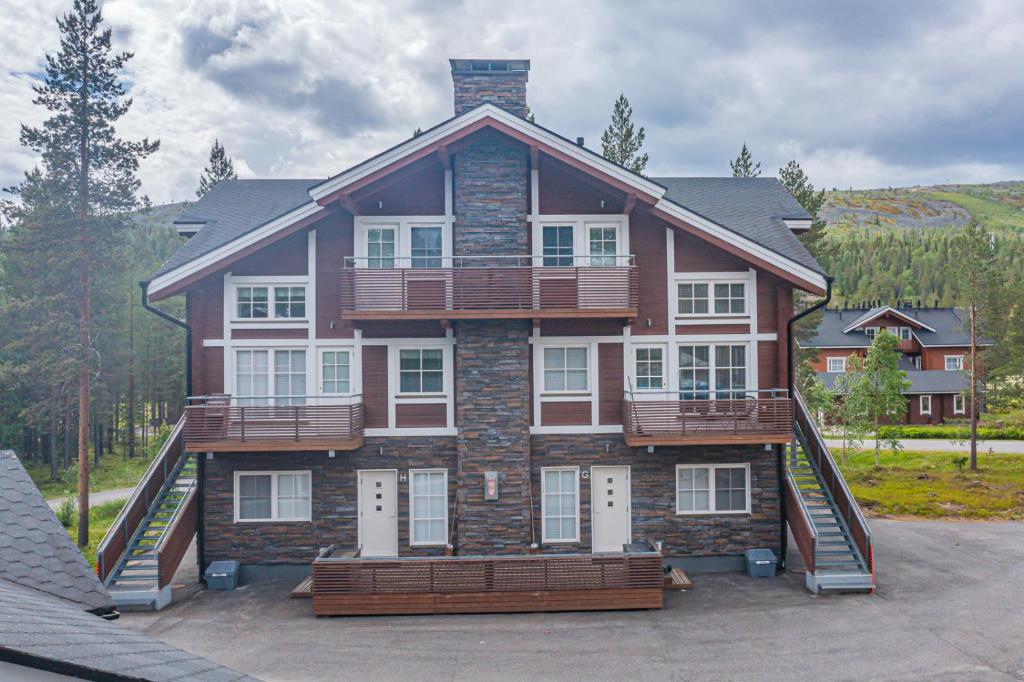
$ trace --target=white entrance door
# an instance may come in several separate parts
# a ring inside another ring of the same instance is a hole
[[[593,466],[591,472],[592,508],[592,552],[622,552],[624,544],[631,542],[631,511],[630,466]]]
[[[397,472],[393,470],[369,470],[358,472],[359,525],[358,530],[361,555],[367,557],[390,557],[398,555]]]

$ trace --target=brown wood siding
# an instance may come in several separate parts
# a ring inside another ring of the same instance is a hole
[[[721,334],[747,334],[751,331],[749,324],[700,324],[698,325],[676,325],[676,334],[682,336],[688,335]]]
[[[542,336],[621,336],[623,332],[622,320],[617,319],[589,318],[577,318],[575,319],[542,319],[540,326]]]
[[[367,428],[386,428],[388,424],[388,348],[384,346],[365,346],[362,350],[362,373],[364,413],[364,423]]]
[[[317,273],[316,311],[317,325],[316,334],[318,338],[352,338],[354,334],[352,322],[341,319],[340,308],[340,292],[341,273],[345,258],[353,255],[353,217],[345,211],[340,211],[318,224],[316,241],[317,245],[316,263]]]
[[[445,330],[437,320],[407,320],[403,321],[367,321],[360,323],[363,331],[363,338],[367,339],[376,338],[445,338]]]
[[[401,428],[432,427],[445,427],[447,423],[447,405],[443,403],[433,404],[406,404],[398,403],[396,407],[396,427]]]
[[[273,276],[308,275],[308,249],[307,230],[302,230],[260,250],[234,264],[230,269],[232,275],[241,276]]]
[[[444,214],[444,169],[437,157],[433,156],[376,183],[358,192],[356,206],[359,214],[368,216],[383,215],[387,216],[404,215],[436,216]]]
[[[793,286],[787,282],[779,280],[777,289],[778,295],[776,313],[776,319],[778,346],[778,380],[777,387],[788,387],[789,348],[788,343],[788,321],[794,316]]]
[[[757,327],[756,331],[760,333],[778,332],[778,307],[780,299],[781,288],[785,283],[773,275],[763,271],[757,271]]]
[[[778,365],[778,343],[774,341],[762,341],[757,343],[758,355],[758,389],[780,388],[785,386],[785,379],[779,384]]]
[[[192,358],[193,392],[196,396],[224,392],[224,349],[219,347],[206,348],[203,344],[204,339],[223,339],[223,280],[221,276],[212,276],[202,280],[186,294],[186,319],[192,327]]]
[[[563,163],[542,155],[539,165],[539,206],[541,214],[622,214],[624,207],[624,194]],[[601,207],[601,200],[605,200],[605,207]]]
[[[863,358],[865,354],[864,349],[822,349],[812,364],[815,371],[822,372],[827,372],[827,362],[829,358],[848,358],[852,355]]]
[[[574,401],[572,402],[541,402],[541,425],[546,426],[585,425],[591,424],[591,401]]]
[[[600,343],[598,349],[599,425],[611,425],[622,424],[622,411],[624,384],[623,375],[623,343]]]
[[[668,334],[667,265],[665,223],[652,217],[646,208],[638,207],[630,216],[630,246],[636,257],[640,301],[639,314],[633,329],[633,335]]]
[[[674,259],[676,272],[739,272],[749,270],[750,264],[731,254],[687,233],[676,230],[674,237]]]
[[[293,329],[255,328],[253,329],[233,329],[231,333],[231,339],[308,339],[308,330],[304,329]]]
[[[945,356],[950,355],[964,355],[964,368],[969,367],[970,351],[969,347],[932,348],[924,347],[921,352],[922,362],[921,370],[945,370]]]

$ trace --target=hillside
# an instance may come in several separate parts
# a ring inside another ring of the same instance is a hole
[[[959,302],[958,280],[954,272],[951,254],[956,234],[973,217],[992,230],[997,241],[998,265],[1009,283],[1020,284],[1024,278],[1024,182],[1016,181],[981,185],[947,185],[869,190],[831,191],[821,212],[828,223],[826,242],[829,251],[824,259],[830,272],[836,277],[836,298],[854,303],[868,299],[897,300],[912,299],[931,304],[951,305]]]

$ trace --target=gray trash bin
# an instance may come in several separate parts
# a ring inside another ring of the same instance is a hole
[[[767,549],[753,549],[745,551],[745,555],[748,575],[751,577],[770,577],[774,576],[776,572],[777,558],[771,550]]]
[[[238,560],[213,561],[207,568],[204,574],[208,590],[229,591],[234,590],[237,585],[237,581],[239,565]]]

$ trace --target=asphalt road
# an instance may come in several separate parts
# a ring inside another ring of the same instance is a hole
[[[96,505],[115,500],[126,499],[133,493],[134,488],[124,488],[104,491],[95,493],[90,493],[89,500],[90,507]],[[51,509],[57,510],[66,497],[48,498],[47,503]]]
[[[661,679],[714,680],[786,679],[801,680],[925,679],[934,680],[1024,680],[1024,524],[874,521],[878,589],[875,595],[812,596],[802,587],[802,572],[756,581],[739,574],[695,575],[693,591],[668,593],[663,611],[590,613],[340,618],[314,618],[309,601],[287,599],[289,584],[246,586],[232,593],[198,592],[160,613],[124,613],[121,622],[178,646],[267,680],[320,680],[353,679],[392,680],[478,679],[623,680]]]
[[[967,442],[936,439],[905,439],[900,441],[905,450],[913,451],[969,452],[969,446]],[[1009,454],[1024,454],[1024,441],[1014,440],[981,440],[978,444],[978,454],[992,453]],[[842,446],[842,439],[826,438],[826,444],[834,451]],[[865,449],[874,449],[874,439],[869,439],[862,442],[861,447]]]

